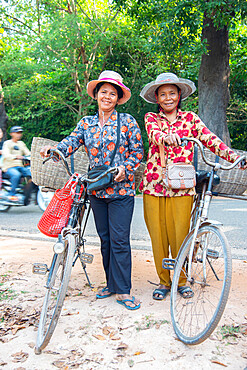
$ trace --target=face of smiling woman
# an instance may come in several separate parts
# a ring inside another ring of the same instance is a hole
[[[172,113],[176,108],[178,104],[179,100],[179,96],[178,89],[175,85],[166,84],[159,87],[158,92],[157,100],[159,104],[163,109],[164,111],[168,113]]]
[[[109,112],[113,111],[118,101],[118,95],[117,91],[111,84],[105,83],[100,88],[97,95],[97,99],[99,110],[105,112]]]

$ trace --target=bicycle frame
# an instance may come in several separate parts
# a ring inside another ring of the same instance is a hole
[[[196,237],[199,229],[201,225],[205,223],[212,224],[220,224],[217,222],[211,221],[207,221],[208,217],[209,207],[211,202],[212,196],[212,192],[214,176],[218,169],[230,170],[243,160],[246,160],[244,155],[239,158],[231,165],[227,167],[220,164],[209,161],[205,156],[204,150],[201,142],[194,138],[183,138],[182,141],[191,141],[195,142],[198,146],[201,152],[202,157],[205,163],[212,167],[209,178],[206,183],[203,183],[202,192],[200,199],[199,205],[197,210],[197,205],[195,205],[195,209],[192,211],[196,212],[195,216],[195,220],[191,226],[193,231],[193,236],[192,240],[189,254],[188,267],[188,281],[192,282],[191,281],[191,272],[193,255],[196,241]],[[206,255],[207,251],[203,251],[203,259],[205,263]],[[204,268],[204,277],[206,281],[206,272]]]
[[[85,239],[83,238],[86,227],[91,209],[91,206],[88,198],[87,191],[87,183],[91,183],[96,182],[102,178],[110,172],[116,175],[117,171],[116,167],[112,167],[106,171],[96,178],[92,179],[88,179],[85,175],[78,175],[78,182],[76,186],[76,190],[69,217],[67,225],[62,231],[61,238],[57,242],[63,243],[62,239],[65,239],[69,233],[75,235],[77,241],[76,243],[75,258],[72,264],[73,267],[79,257],[81,263],[89,285],[92,289],[92,286],[90,280],[86,271],[86,263],[92,263],[93,255],[89,254],[85,252]],[[69,176],[73,176],[70,170],[66,160],[63,154],[57,149],[50,149],[50,156],[42,162],[44,163],[49,160],[54,156],[59,157],[62,161],[65,168]],[[84,213],[87,208],[88,203],[88,209],[84,224],[82,229],[82,222]],[[51,268],[50,275],[52,272],[52,267]],[[55,250],[56,243],[53,250]],[[81,251],[81,246],[83,250]]]

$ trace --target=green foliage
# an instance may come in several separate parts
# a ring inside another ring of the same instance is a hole
[[[222,336],[222,340],[223,339],[230,337],[236,337],[237,334],[240,333],[241,329],[240,325],[235,326],[233,325],[223,325],[222,327],[221,325],[219,332]]]
[[[234,28],[230,29],[230,34],[229,36],[231,52],[230,65],[231,69],[230,82],[230,86],[231,100],[227,112],[229,133],[232,139],[232,147],[247,151],[247,81],[246,77],[247,67],[247,26],[239,20],[237,20]]]
[[[139,97],[140,91],[145,84],[156,78],[159,73],[171,71],[182,77],[191,79],[197,84],[202,52],[206,52],[206,47],[200,40],[203,23],[203,15],[205,11],[212,16],[219,27],[223,24],[228,24],[231,53],[230,63],[231,71],[230,79],[231,101],[228,111],[229,127],[233,147],[246,149],[247,133],[246,122],[247,118],[246,95],[247,88],[246,73],[247,68],[246,47],[247,34],[246,26],[242,20],[246,14],[247,3],[239,0],[211,0],[206,2],[201,0],[134,0],[109,2],[105,0],[77,0],[41,0],[37,2],[31,2],[27,0],[8,0],[0,4],[0,18],[3,26],[0,30],[0,77],[3,86],[6,110],[9,117],[9,126],[16,124],[24,126],[25,131],[23,139],[29,146],[33,136],[48,137],[55,140],[60,140],[71,131],[82,116],[94,113],[97,108],[95,102],[86,94],[86,85],[89,80],[97,78],[101,71],[105,69],[115,70],[123,76],[125,84],[131,88],[132,97],[125,105],[117,107],[120,112],[127,111],[137,119],[142,131],[146,154],[148,149],[148,142],[143,119],[146,112],[156,110],[156,106],[147,103]],[[183,109],[197,111],[198,98],[196,93],[183,103]]]
[[[0,301],[7,300],[11,300],[16,297],[16,293],[12,289],[8,288],[4,288],[3,283],[0,283]]]

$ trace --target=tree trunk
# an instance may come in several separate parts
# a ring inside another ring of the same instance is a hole
[[[1,79],[0,81],[0,128],[2,129],[3,133],[3,139],[6,140],[7,136],[6,132],[7,128],[7,125],[8,117],[6,113],[4,104],[2,88],[1,83]]]
[[[208,53],[202,56],[201,64],[199,74],[198,86],[199,94],[199,115],[203,122],[218,136],[228,145],[230,145],[230,136],[227,126],[226,111],[229,101],[229,90],[228,86],[229,80],[229,39],[227,25],[220,29],[217,29],[214,25],[212,20],[204,13],[204,18],[202,36],[202,41],[206,41],[207,45]]]

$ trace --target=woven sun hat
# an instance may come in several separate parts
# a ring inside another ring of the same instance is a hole
[[[140,94],[141,97],[146,101],[150,103],[156,104],[157,102],[155,95],[155,92],[157,88],[165,84],[171,84],[175,85],[179,87],[181,91],[181,99],[184,100],[190,95],[195,92],[196,88],[193,82],[187,79],[179,78],[178,78],[176,74],[170,73],[163,73],[159,75],[158,75],[155,81],[153,81],[144,86]]]
[[[102,82],[106,82],[119,86],[122,90],[123,94],[122,98],[118,100],[118,104],[123,104],[127,102],[130,99],[131,95],[130,89],[123,84],[123,79],[119,73],[113,71],[107,70],[105,71],[104,71],[99,75],[98,80],[94,80],[90,81],[87,85],[87,91],[88,95],[95,99],[93,92],[98,83]]]

